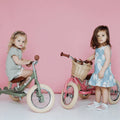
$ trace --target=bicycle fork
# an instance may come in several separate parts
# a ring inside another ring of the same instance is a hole
[[[68,95],[67,90],[68,83],[71,82],[75,83],[77,85],[78,84],[74,78],[72,77],[70,77],[66,82],[64,86],[64,91],[63,92],[65,93],[64,98],[64,100],[67,96]]]

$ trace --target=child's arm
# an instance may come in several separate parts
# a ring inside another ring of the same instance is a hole
[[[105,50],[104,54],[105,56],[105,62],[100,72],[99,73],[99,77],[100,79],[104,77],[104,73],[107,68],[108,67],[110,63],[110,59],[111,55],[110,47],[106,47]]]
[[[14,62],[18,65],[23,65],[30,64],[31,61],[29,60],[25,60],[21,59],[21,60],[17,57],[19,56],[14,56],[16,55],[12,56]]]
[[[86,59],[89,61],[91,61],[95,59],[95,53],[93,54],[88,58]]]

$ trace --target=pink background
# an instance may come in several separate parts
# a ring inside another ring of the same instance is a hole
[[[1,77],[0,83],[0,87],[3,88],[3,86],[7,85],[8,79],[5,72],[5,64],[7,55],[7,51],[9,39],[12,33],[17,30],[22,30],[26,32],[28,36],[28,42],[26,51],[23,54],[23,58],[29,59],[33,59],[35,54],[40,54],[40,60],[37,66],[36,65],[39,80],[40,82],[48,85],[56,92],[60,92],[63,88],[65,82],[70,75],[71,71],[71,60],[66,58],[60,57],[60,52],[62,51],[70,54],[75,57],[78,57],[82,59],[86,59],[89,56],[94,52],[89,46],[92,34],[94,29],[99,25],[107,25],[110,30],[111,41],[112,47],[112,60],[111,58],[112,66],[112,71],[116,79],[120,80],[120,48],[120,42],[119,38],[120,34],[120,12],[119,14],[120,9],[119,4],[120,6],[120,0],[99,0],[101,1],[93,0],[0,0],[0,79]]]

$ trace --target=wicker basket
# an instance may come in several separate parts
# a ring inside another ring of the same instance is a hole
[[[86,77],[87,76],[89,71],[91,70],[92,66],[92,65],[84,63],[83,65],[80,64],[73,61],[72,62],[72,73],[71,74],[75,77],[79,78],[83,81]]]

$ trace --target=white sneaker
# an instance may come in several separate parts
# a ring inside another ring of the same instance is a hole
[[[24,91],[27,95],[27,92],[28,94],[29,88],[25,88]]]
[[[99,103],[95,101],[93,102],[88,104],[88,108],[95,108],[100,106],[100,103]]]
[[[107,110],[108,109],[108,105],[104,103],[103,103],[99,106],[95,108],[99,111],[103,110]]]

